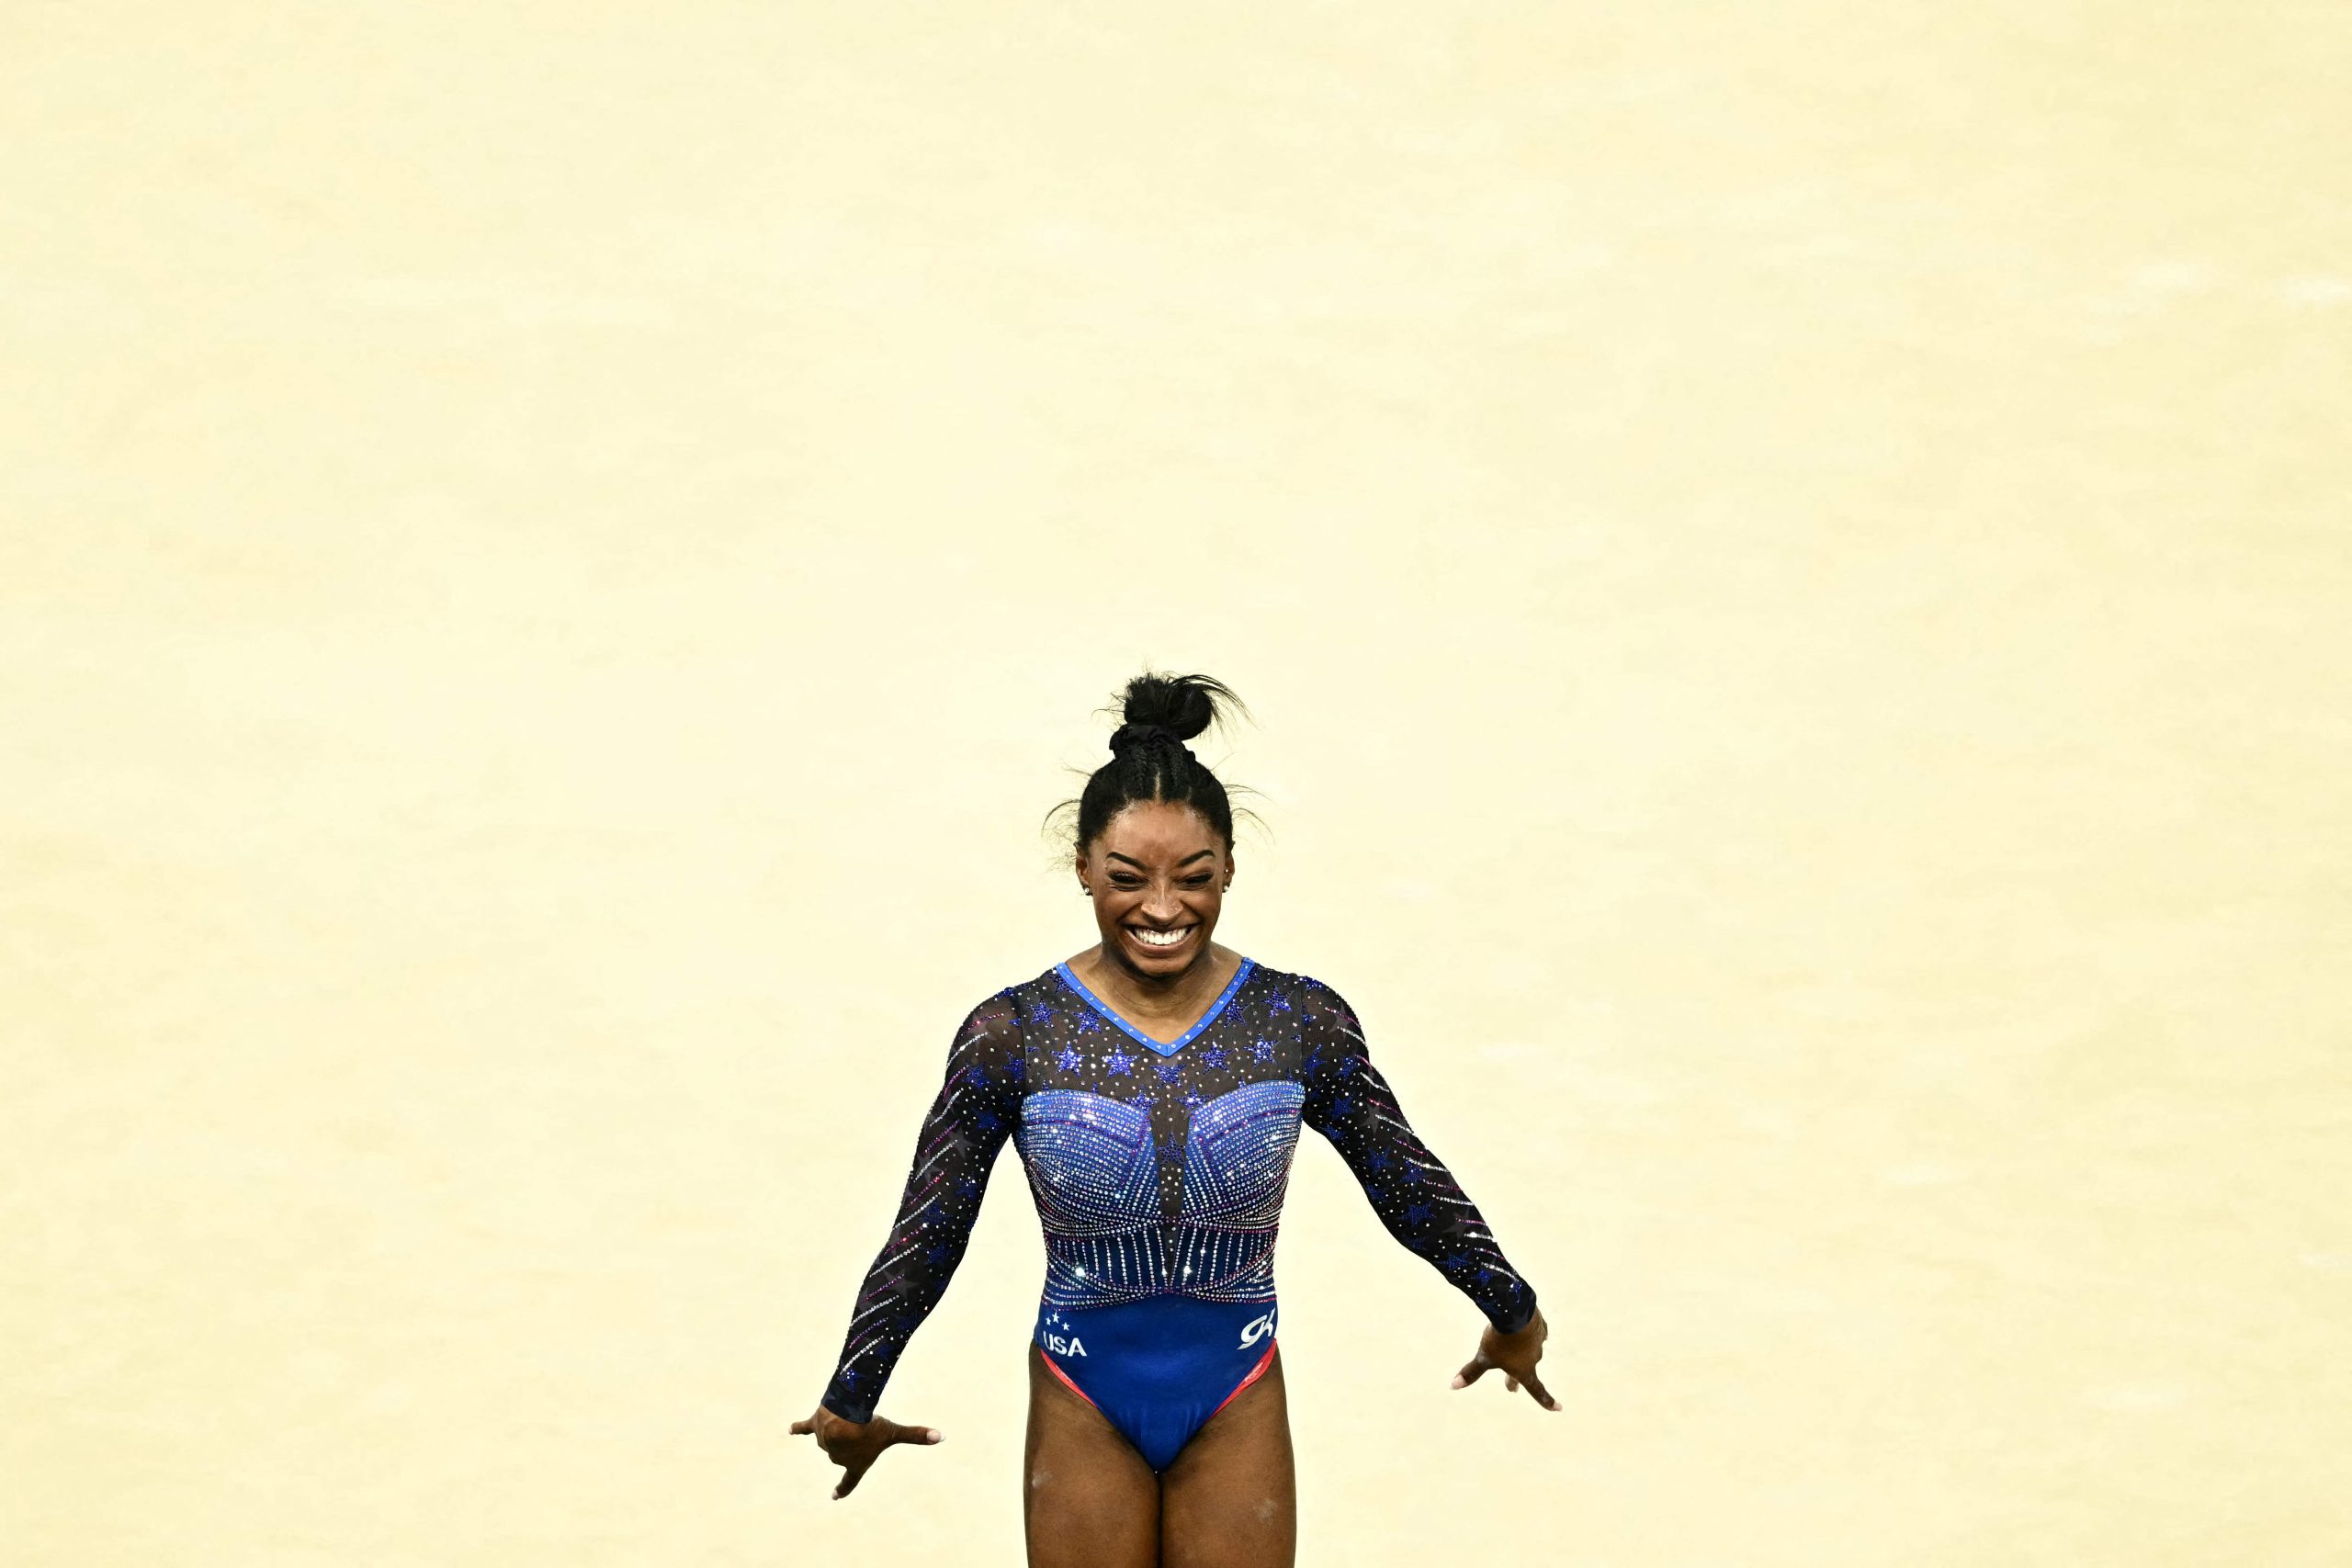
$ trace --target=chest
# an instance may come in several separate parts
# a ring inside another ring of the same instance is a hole
[[[1163,1053],[1091,1009],[1041,1003],[1024,1021],[1025,1069],[1014,1142],[1049,1228],[1117,1227],[1145,1223],[1250,1224],[1265,1222],[1279,1205],[1299,1133],[1306,1091],[1301,1077],[1303,1053],[1295,1011],[1272,998],[1236,999],[1211,1024],[1173,1051]]]

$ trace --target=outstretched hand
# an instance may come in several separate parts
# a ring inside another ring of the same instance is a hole
[[[941,1441],[942,1434],[934,1428],[899,1424],[877,1414],[865,1424],[846,1420],[821,1404],[808,1419],[792,1422],[791,1434],[813,1436],[829,1458],[846,1471],[831,1495],[836,1501],[852,1492],[885,1449],[903,1442],[928,1446]]]
[[[1508,1335],[1500,1333],[1490,1324],[1484,1329],[1477,1353],[1455,1376],[1451,1386],[1464,1389],[1489,1370],[1500,1369],[1506,1375],[1506,1388],[1516,1393],[1522,1387],[1544,1408],[1557,1413],[1562,1407],[1544,1388],[1534,1369],[1542,1355],[1542,1345],[1549,1331],[1539,1305],[1521,1330]]]

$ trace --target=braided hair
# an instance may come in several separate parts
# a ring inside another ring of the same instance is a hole
[[[1109,739],[1112,760],[1093,772],[1077,800],[1074,849],[1080,857],[1118,812],[1136,801],[1161,801],[1185,805],[1197,811],[1229,848],[1233,840],[1233,811],[1225,784],[1184,743],[1224,719],[1227,704],[1246,714],[1248,708],[1224,683],[1201,674],[1164,675],[1148,671],[1130,680],[1114,699],[1124,721]],[[1074,803],[1065,802],[1055,808],[1057,813]]]

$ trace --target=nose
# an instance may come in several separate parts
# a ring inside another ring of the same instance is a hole
[[[1141,911],[1146,919],[1158,926],[1170,926],[1179,922],[1182,913],[1182,904],[1171,886],[1160,885],[1153,888],[1143,904]]]

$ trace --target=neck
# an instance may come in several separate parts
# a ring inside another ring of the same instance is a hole
[[[1099,943],[1092,954],[1095,979],[1099,987],[1114,993],[1108,999],[1125,1004],[1125,1010],[1148,1014],[1186,1015],[1198,1008],[1227,978],[1215,946],[1207,946],[1185,969],[1164,975],[1147,974],[1136,968],[1123,956]]]

